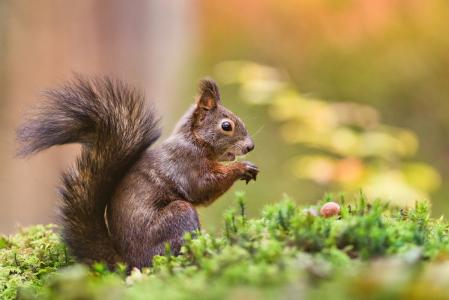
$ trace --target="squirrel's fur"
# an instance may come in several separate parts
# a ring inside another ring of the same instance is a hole
[[[27,117],[16,132],[20,146],[18,156],[29,156],[52,146],[73,143],[82,143],[82,152],[75,167],[63,174],[58,215],[63,228],[62,236],[76,258],[89,264],[98,261],[106,262],[112,269],[119,262],[140,268],[151,265],[154,255],[162,255],[168,242],[175,255],[179,253],[185,233],[201,228],[195,207],[210,204],[229,189],[236,180],[255,180],[258,173],[257,167],[249,162],[239,162],[223,166],[222,161],[235,160],[235,156],[243,155],[252,150],[254,145],[242,121],[221,105],[218,86],[209,78],[201,80],[198,100],[179,122],[171,136],[157,147],[149,148],[161,134],[154,108],[146,103],[142,93],[119,80],[109,78],[89,77],[76,75],[71,82],[44,92],[44,102],[30,110]]]

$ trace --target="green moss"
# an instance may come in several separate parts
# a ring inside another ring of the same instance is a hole
[[[355,199],[349,202],[342,194],[338,197],[341,204],[341,214],[327,219],[321,216],[314,216],[309,213],[310,209],[318,210],[325,202],[333,200],[334,196],[328,193],[316,207],[299,207],[287,198],[281,203],[265,206],[260,219],[249,219],[246,215],[245,199],[239,193],[236,206],[225,212],[222,234],[212,235],[205,233],[187,234],[182,256],[174,257],[167,247],[165,256],[154,257],[154,266],[141,271],[133,270],[130,276],[125,275],[125,266],[119,266],[118,271],[112,274],[101,263],[89,268],[76,264],[68,267],[72,262],[58,238],[48,227],[39,226],[23,229],[16,235],[1,238],[0,263],[0,292],[3,299],[14,299],[19,286],[19,299],[156,299],[276,299],[280,298],[385,299],[408,298],[421,299],[449,299],[449,254],[448,223],[443,219],[435,220],[429,219],[429,203],[419,201],[414,208],[389,211],[388,205],[379,201],[369,202],[361,192]]]
[[[0,236],[0,294],[3,299],[14,299],[18,287],[27,287],[37,292],[41,289],[46,278],[52,277],[55,270],[73,263],[73,261],[68,255],[66,246],[60,242],[59,237],[53,230],[58,226],[54,225],[48,225],[46,226],[38,225],[26,228],[20,228],[19,232],[8,237],[4,236]]]

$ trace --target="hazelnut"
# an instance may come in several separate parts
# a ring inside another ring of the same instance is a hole
[[[327,218],[338,215],[340,212],[340,207],[337,203],[333,202],[329,202],[325,204],[324,204],[321,209],[320,211],[321,215],[322,215]]]

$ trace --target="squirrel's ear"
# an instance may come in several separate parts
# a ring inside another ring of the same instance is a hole
[[[197,106],[206,110],[210,110],[215,108],[219,105],[221,105],[220,100],[219,90],[217,84],[210,78],[204,78],[200,80],[199,87],[199,97],[197,101]]]

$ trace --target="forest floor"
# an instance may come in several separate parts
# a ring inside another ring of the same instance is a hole
[[[287,199],[280,203],[264,207],[261,218],[254,219],[246,217],[244,196],[238,193],[236,205],[223,213],[224,225],[221,232],[188,234],[180,256],[174,257],[168,247],[165,255],[154,257],[153,267],[140,270],[135,269],[128,275],[125,266],[119,265],[115,272],[108,271],[105,266],[98,264],[90,268],[74,262],[65,245],[61,243],[55,225],[20,228],[17,233],[9,236],[0,236],[0,299],[232,299],[449,299],[449,223],[444,219],[430,219],[430,205],[426,202],[417,202],[415,207],[405,209],[389,208],[387,203],[377,200],[369,202],[361,191],[354,199],[345,199],[344,195],[325,195],[322,201],[313,206],[302,207]],[[341,208],[339,214],[327,218],[319,213],[323,205],[331,201],[337,202]]]

